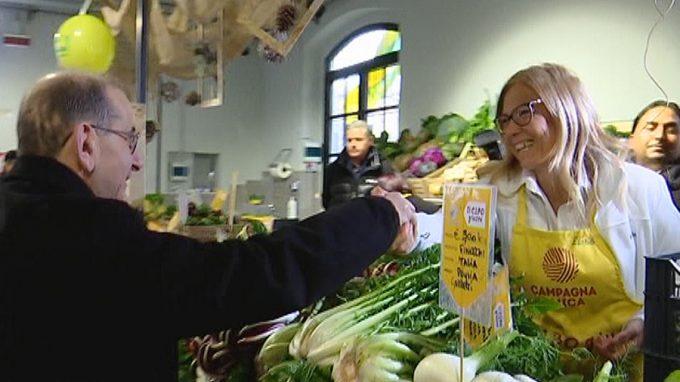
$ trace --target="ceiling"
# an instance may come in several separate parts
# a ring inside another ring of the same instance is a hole
[[[32,11],[39,11],[58,14],[73,15],[77,13],[85,2],[85,0],[0,0],[0,8],[22,9]],[[161,0],[161,4],[164,6],[174,4],[173,0]],[[100,1],[96,0],[92,0],[92,9],[96,9]]]
[[[78,12],[83,3],[81,0],[0,0],[0,8],[6,8],[21,9],[35,11],[40,11],[59,14],[72,15]]]

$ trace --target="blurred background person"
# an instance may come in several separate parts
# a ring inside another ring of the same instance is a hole
[[[390,192],[394,191],[408,194],[407,198],[414,206],[417,212],[432,214],[440,210],[439,206],[414,195],[410,195],[407,182],[385,157],[381,155],[374,144],[374,137],[371,132],[369,125],[363,120],[357,120],[348,126],[346,132],[346,147],[334,162],[327,166],[325,170],[322,201],[323,207],[327,209],[344,203],[358,197],[368,196],[375,187],[379,187],[384,191]],[[376,192],[377,196],[382,194],[381,190]]]
[[[651,103],[639,112],[634,121],[632,133],[628,141],[630,148],[633,152],[635,162],[657,172],[665,178],[671,191],[676,207],[680,209],[680,141],[679,137],[680,131],[680,108],[677,103],[658,100]]]
[[[381,176],[394,173],[393,167],[378,151],[374,145],[374,138],[367,123],[361,119],[350,124],[346,130],[346,146],[335,161],[327,166],[324,179],[322,202],[324,208],[328,209],[346,202],[354,198],[370,195],[371,190],[378,184],[378,180]]]

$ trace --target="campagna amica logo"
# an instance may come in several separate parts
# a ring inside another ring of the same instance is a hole
[[[574,254],[569,249],[553,247],[547,250],[544,255],[542,265],[544,271],[546,275],[550,280],[561,283],[567,283],[575,278],[579,271],[579,265],[576,260]]]

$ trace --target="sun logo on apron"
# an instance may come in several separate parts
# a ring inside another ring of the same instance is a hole
[[[545,253],[543,258],[542,267],[546,275],[550,280],[561,283],[566,283],[574,279],[579,271],[579,265],[576,260],[574,254],[569,249],[553,247],[548,249]]]

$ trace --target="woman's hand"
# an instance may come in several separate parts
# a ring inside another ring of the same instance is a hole
[[[644,321],[641,319],[633,319],[627,323],[625,327],[620,332],[615,335],[611,335],[601,336],[595,339],[594,344],[594,349],[598,354],[611,360],[618,360],[629,351],[632,349],[640,349],[642,345],[644,332]]]

